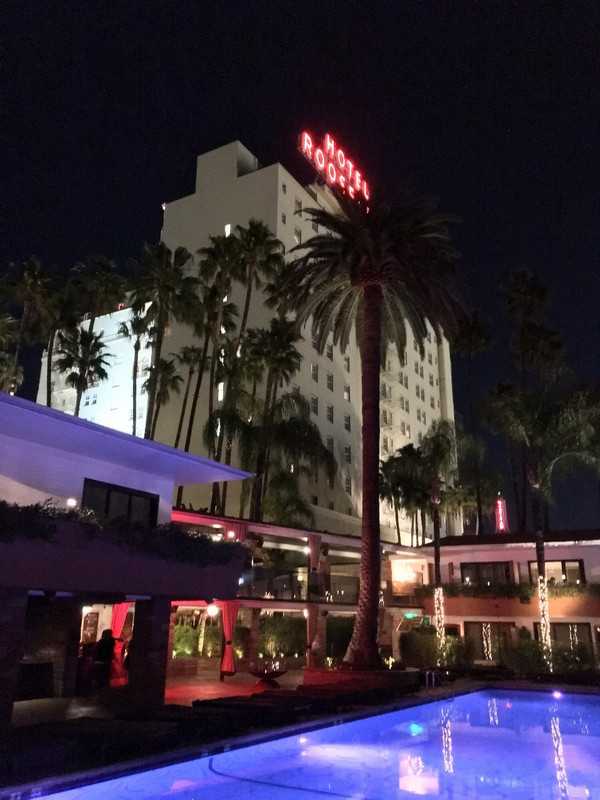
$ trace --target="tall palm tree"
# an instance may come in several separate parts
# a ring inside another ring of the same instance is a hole
[[[125,298],[126,292],[126,286],[125,279],[117,273],[117,264],[103,255],[89,256],[85,261],[78,263],[72,271],[72,280],[79,297],[79,304],[89,316],[88,332],[93,332],[97,317],[116,311]]]
[[[132,435],[137,436],[137,383],[139,371],[139,356],[141,348],[142,338],[148,334],[148,323],[142,311],[132,309],[129,321],[121,323],[119,327],[119,334],[134,341],[133,347],[134,353],[132,367]]]
[[[139,312],[144,311],[144,318],[152,332],[153,351],[151,368],[148,385],[148,407],[144,434],[144,438],[150,438],[156,409],[158,366],[162,357],[163,344],[168,327],[172,320],[189,321],[191,310],[196,308],[195,302],[198,279],[186,273],[186,268],[190,265],[191,256],[185,248],[179,247],[173,252],[162,242],[155,245],[146,243],[143,248],[142,258],[137,265],[133,283],[132,302],[133,310]]]
[[[379,480],[380,482],[379,488],[380,498],[388,503],[393,507],[398,544],[401,544],[401,533],[400,528],[399,515],[401,504],[401,499],[399,483],[397,477],[397,457],[392,455],[380,462]]]
[[[150,431],[150,439],[154,439],[160,409],[166,405],[169,401],[172,393],[179,394],[181,390],[181,386],[183,379],[177,370],[174,359],[160,359],[157,365],[151,368],[150,376],[146,382],[146,388],[150,381],[153,371],[156,371],[156,385],[155,408]]]
[[[455,324],[454,303],[450,266],[457,255],[450,244],[448,225],[453,218],[439,214],[433,202],[405,202],[393,208],[374,198],[369,207],[341,199],[339,214],[313,208],[305,213],[324,231],[296,249],[304,251],[286,275],[284,307],[296,310],[302,322],[312,317],[312,327],[322,352],[330,332],[343,351],[355,326],[361,355],[362,375],[362,466],[363,477],[361,575],[357,616],[351,640],[344,660],[349,665],[366,668],[380,666],[377,638],[381,557],[380,546],[378,476],[379,470],[379,372],[388,344],[393,343],[402,354],[406,343],[406,324],[411,327],[422,349],[428,318],[439,334],[452,332]]]
[[[193,378],[203,356],[203,350],[197,346],[191,345],[183,346],[177,354],[173,354],[177,360],[180,366],[187,366],[187,376],[185,380],[185,386],[183,400],[174,443],[174,448],[178,447],[183,428],[183,425]]]
[[[48,305],[51,287],[51,280],[46,273],[39,258],[33,256],[28,260],[18,264],[10,264],[5,280],[8,295],[10,299],[22,308],[16,339],[13,360],[15,378],[19,373],[19,365],[23,344],[32,341],[41,339],[49,316]],[[16,386],[12,388],[13,394]]]
[[[76,401],[74,415],[79,416],[82,394],[96,381],[106,380],[108,376],[106,369],[109,354],[105,354],[105,345],[102,339],[102,334],[90,333],[87,329],[76,328],[71,330],[59,331],[58,337],[59,345],[57,352],[58,356],[55,362],[56,367],[60,373],[68,372],[66,384],[76,389]]]
[[[456,443],[454,425],[448,420],[439,419],[433,422],[423,439],[419,449],[424,481],[428,488],[430,510],[433,523],[434,563],[434,578],[435,626],[440,653],[445,643],[444,602],[441,575],[441,552],[440,548],[441,532],[440,509],[444,484],[456,473]]]

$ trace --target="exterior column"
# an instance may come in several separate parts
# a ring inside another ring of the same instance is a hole
[[[24,589],[0,589],[0,674],[3,678],[0,682],[0,729],[10,726],[14,699],[16,699],[20,665],[23,656],[25,645],[25,621],[28,597],[28,592]]]
[[[327,654],[327,616],[328,612],[319,609],[318,613],[316,633],[312,648],[312,653],[315,665],[318,667],[324,665]]]
[[[137,701],[155,707],[163,705],[166,685],[167,664],[171,654],[168,649],[171,612],[171,603],[169,598],[162,596],[154,596],[148,600],[136,601],[135,608],[135,620],[130,649],[130,653],[128,693]]]

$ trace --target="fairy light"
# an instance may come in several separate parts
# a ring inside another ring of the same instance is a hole
[[[570,646],[572,651],[576,651],[579,643],[578,640],[578,635],[577,624],[571,624],[570,622],[569,627]]]
[[[554,754],[554,759],[557,781],[559,789],[559,795],[561,799],[567,800],[569,796],[568,789],[568,782],[565,763],[562,738],[560,729],[558,716],[553,715],[551,719],[551,731]],[[556,706],[554,710],[556,712]]]
[[[484,658],[491,661],[493,659],[492,650],[491,625],[489,622],[484,622],[482,628],[483,642]]]
[[[440,586],[436,586],[434,592],[434,625],[436,629],[436,633],[438,649],[438,660],[437,665],[440,666],[441,662],[441,656],[445,643],[444,605],[444,601],[443,588]]]
[[[442,731],[442,743],[444,770],[447,773],[453,773],[452,731],[451,726],[450,711],[447,709],[442,711],[441,729]]]
[[[541,641],[544,659],[550,672],[553,672],[552,655],[552,645],[550,631],[548,592],[546,580],[545,576],[538,576],[538,592],[540,615],[541,621],[540,625]]]
[[[496,698],[491,698],[488,702],[488,713],[490,726],[499,726],[498,712]]]

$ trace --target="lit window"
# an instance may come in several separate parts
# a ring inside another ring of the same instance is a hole
[[[225,237],[229,237],[231,234],[231,224],[227,223],[229,224],[225,224],[224,229],[224,233]]]
[[[329,360],[333,360],[333,344],[329,343],[326,346],[326,355]]]
[[[313,381],[318,382],[318,364],[314,363],[311,363],[311,376]]]
[[[351,493],[352,489],[352,483],[350,475],[346,475],[345,478],[345,490],[347,493]]]
[[[351,447],[352,446],[346,445],[344,448],[344,458],[346,463],[351,463],[352,458]]]
[[[407,424],[406,427],[406,434],[407,438],[411,438],[411,430],[410,425]]]
[[[217,387],[217,400],[221,402],[224,398],[224,383],[220,382]]]
[[[316,415],[318,414],[318,397],[317,397],[313,395],[310,402],[311,408],[311,412]]]
[[[349,401],[350,401],[350,387],[348,384],[344,385],[344,400]]]
[[[295,245],[300,245],[302,242],[302,234],[300,229],[296,227],[295,226],[293,236]]]
[[[328,422],[333,423],[334,419],[334,412],[333,405],[329,404],[327,406],[327,418]]]
[[[333,374],[329,373],[328,373],[326,378],[326,382],[327,388],[331,391],[333,391],[334,385],[334,381]]]
[[[346,431],[350,431],[351,429],[351,419],[349,414],[345,415],[344,416],[344,427]]]

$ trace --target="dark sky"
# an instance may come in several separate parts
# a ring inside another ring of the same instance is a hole
[[[469,290],[498,333],[499,346],[481,370],[484,388],[507,374],[508,364],[496,288],[512,268],[526,265],[552,289],[550,321],[566,343],[569,360],[585,380],[599,380],[600,306],[599,87],[600,2],[413,0],[318,2],[199,0],[60,0],[12,1],[2,12],[0,208],[4,264],[35,254],[66,269],[90,253],[105,253],[123,263],[160,234],[162,202],[192,192],[196,155],[239,138],[264,164],[280,161],[304,183],[314,176],[295,148],[300,129],[335,133],[372,181],[392,198],[399,185],[408,182],[417,192],[438,195],[442,209],[458,213],[464,220],[455,233]],[[568,519],[597,526],[597,497],[592,520],[570,506]],[[457,411],[462,403],[461,367],[457,365]]]

